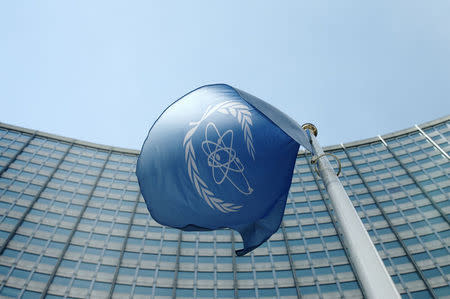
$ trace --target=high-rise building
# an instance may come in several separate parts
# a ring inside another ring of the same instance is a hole
[[[21,128],[0,123],[0,296],[30,298],[92,297],[139,298],[159,297],[194,298],[278,298],[356,298],[364,296],[343,240],[323,183],[310,163],[311,155],[300,151],[296,162],[292,183],[281,228],[266,242],[247,256],[235,257],[233,249],[242,248],[241,236],[230,230],[206,232],[184,232],[162,226],[152,220],[140,195],[135,172],[138,151],[99,145]],[[434,121],[380,137],[325,148],[326,152],[336,155],[342,163],[341,180],[389,272],[403,298],[450,298],[450,231],[449,222],[450,203],[449,155],[450,117],[445,117]]]

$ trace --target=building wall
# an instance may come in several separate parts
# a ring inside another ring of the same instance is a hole
[[[229,230],[206,232],[184,232],[161,226],[151,219],[141,196],[134,172],[138,151],[103,146],[16,127],[0,123],[0,296],[29,298],[94,297],[137,298],[141,297],[212,298],[296,298],[300,293],[303,298],[364,297],[352,267],[322,181],[309,163],[311,155],[299,152],[282,226],[267,242],[247,256],[235,257],[234,248],[243,248],[240,235]],[[342,164],[341,180],[403,298],[450,298],[449,215],[450,207],[449,153],[450,116],[436,121],[384,136],[338,146],[326,147],[326,151],[337,156]]]

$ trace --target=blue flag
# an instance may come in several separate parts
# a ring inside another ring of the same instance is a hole
[[[236,251],[237,255],[244,255],[260,245],[278,230],[283,216],[297,153],[300,145],[311,151],[307,135],[297,123],[275,108],[263,101],[249,94],[227,85],[218,84],[201,87],[187,94],[168,107],[152,126],[144,143],[137,164],[136,172],[141,190],[149,211],[154,219],[161,224],[188,231],[230,228],[240,232],[245,248]]]

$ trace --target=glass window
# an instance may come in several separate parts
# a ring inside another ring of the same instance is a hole
[[[181,255],[180,258],[180,263],[194,263],[195,261],[194,256],[185,256]]]
[[[5,286],[0,290],[0,295],[7,297],[18,298],[18,296],[20,292],[20,290],[18,289]]]
[[[88,247],[87,246],[86,253],[86,254],[95,255],[101,255],[102,250],[98,248]],[[109,250],[105,250],[105,254],[106,252],[107,251]]]
[[[124,267],[120,267],[119,270],[119,275],[122,276],[134,276],[136,271],[136,268],[130,268]]]
[[[240,280],[253,280],[253,272],[237,272],[237,279]]]
[[[22,259],[35,262],[38,258],[39,256],[35,254],[27,253],[23,253],[22,258]]]
[[[450,294],[450,286],[445,286],[436,288],[433,289],[438,297],[442,297],[443,298],[449,295],[447,294]]]
[[[436,268],[431,269],[425,270],[424,269],[423,273],[427,279],[430,279],[434,277],[441,276],[441,275],[440,271]]]
[[[279,255],[274,255],[276,254],[272,255],[273,261],[276,262],[289,262],[289,258],[287,254]]]
[[[75,269],[75,268],[77,264],[77,262],[75,261],[63,259],[60,265],[60,267],[62,267],[71,269]]]
[[[65,287],[69,285],[70,283],[70,278],[58,276],[55,276],[53,282],[53,284],[60,285]]]
[[[327,257],[326,253],[324,251],[320,251],[318,252],[312,252],[310,253],[310,257],[313,259],[326,259]],[[331,254],[330,255],[331,257]]]
[[[139,256],[139,254],[135,252],[125,252],[123,256],[124,259],[138,260]]]
[[[355,281],[351,281],[349,282],[342,282],[340,283],[342,290],[347,291],[345,290],[350,290],[359,289],[359,286],[357,282]]]
[[[234,298],[234,290],[232,289],[219,289],[217,290],[218,298]]]
[[[89,263],[85,262],[81,262],[80,264],[80,268],[78,269],[82,270],[94,272],[96,270],[97,264]]]
[[[68,236],[70,234],[71,230],[60,227],[58,227],[56,231],[56,234]]]
[[[297,277],[301,278],[302,277],[309,277],[313,276],[312,269],[310,268],[306,268],[308,269],[300,269],[296,270],[296,273]]]
[[[93,289],[99,291],[105,291],[109,292],[110,288],[111,288],[111,284],[109,283],[96,281],[94,284]]]
[[[210,289],[197,289],[197,297],[204,298],[213,298],[214,296],[214,290]]]
[[[145,277],[154,277],[155,270],[151,269],[144,269],[140,268],[138,274],[138,276]]]
[[[45,264],[54,265],[52,266],[56,265],[57,259],[52,257],[42,256],[44,257],[42,257],[40,262],[44,264]]]
[[[121,293],[130,294],[131,292],[131,285],[120,284],[116,284],[114,289],[114,293]]]
[[[155,290],[155,296],[171,296],[172,294],[172,288],[156,287]]]
[[[21,298],[23,299],[27,299],[38,298],[41,294],[37,292],[26,290],[23,294]]]
[[[89,289],[91,281],[79,279],[75,279],[73,283],[73,287],[85,289]]]
[[[32,280],[45,283],[50,279],[50,275],[42,273],[36,272],[35,272],[32,277]]]
[[[65,246],[64,243],[57,242],[55,241],[51,241],[48,247],[53,249],[57,249],[62,250],[64,247]]]
[[[316,275],[332,275],[332,272],[331,267],[317,267],[319,268],[315,268]]]
[[[420,252],[422,253],[413,254],[413,256],[414,260],[419,261],[421,261],[426,260],[430,258],[428,254],[425,252]]]
[[[232,272],[217,272],[217,279],[220,280],[233,280],[234,278],[234,273]]]
[[[115,268],[115,266],[105,265],[100,265],[99,272],[110,273],[114,273],[115,271],[116,266]]]
[[[253,289],[238,289],[238,297],[241,298],[256,298],[255,290]]]
[[[337,273],[352,272],[352,270],[350,266],[351,265],[338,265],[333,267],[336,272]]]
[[[23,279],[27,279],[29,274],[31,273],[28,271],[23,270],[16,268],[12,271],[11,276]]]
[[[107,249],[107,251],[106,249],[104,255],[107,257],[119,258],[120,254],[120,251],[115,250],[111,250]]]
[[[70,246],[69,244],[68,250],[69,252],[73,252],[80,253],[82,252],[83,248],[82,246],[76,245],[71,244]]]
[[[404,264],[409,263],[409,259],[405,256],[399,256],[401,257],[397,257],[391,258],[392,262],[397,265],[402,264]]]
[[[316,286],[314,285],[312,286],[304,286],[300,287],[300,293],[306,295],[318,294],[318,291]]]
[[[332,284],[321,284],[320,287],[321,291],[325,293],[336,292],[338,292],[338,288],[336,284],[334,283]]]
[[[174,275],[174,272],[172,271],[161,270],[159,271],[158,272],[158,277],[164,278],[168,278],[173,279]]]
[[[447,256],[448,258],[449,253],[447,249],[443,248],[439,249],[436,249],[429,252],[433,255],[432,256],[436,258],[443,257]]]
[[[3,257],[4,256],[10,257],[15,259],[19,253],[19,251],[10,249],[5,249],[3,253]]]

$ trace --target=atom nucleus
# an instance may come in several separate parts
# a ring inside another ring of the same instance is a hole
[[[202,148],[207,157],[208,166],[210,166],[212,170],[212,175],[216,184],[222,184],[226,178],[239,192],[247,195],[252,193],[253,189],[251,188],[247,179],[244,174],[244,167],[240,160],[237,156],[236,151],[232,148],[233,144],[233,130],[227,130],[222,136],[213,122],[207,124],[205,131],[205,139],[202,143]]]

